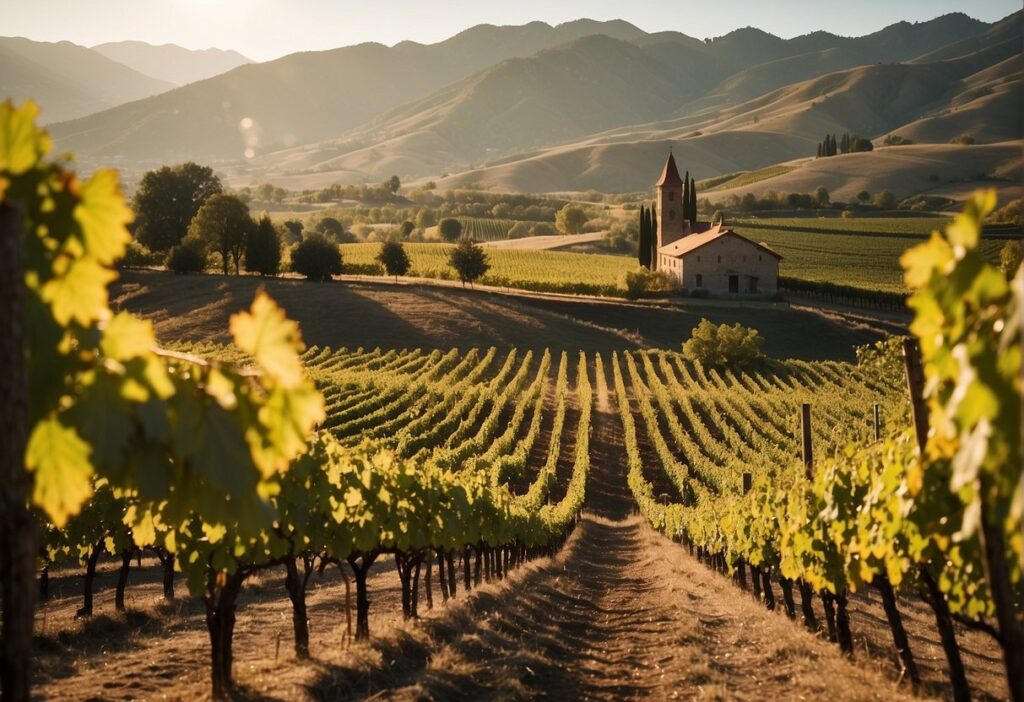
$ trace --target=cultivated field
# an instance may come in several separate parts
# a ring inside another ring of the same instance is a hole
[[[583,514],[561,551],[517,568],[456,549],[447,575],[428,560],[417,573],[418,622],[402,621],[403,580],[389,554],[378,555],[366,580],[371,641],[353,644],[348,637],[345,584],[334,566],[312,577],[306,599],[312,660],[295,660],[291,612],[280,569],[267,569],[250,578],[240,595],[234,655],[239,696],[276,699],[395,698],[673,697],[760,700],[766,696],[857,700],[910,698],[892,658],[880,600],[867,593],[850,598],[849,612],[856,650],[851,659],[783,614],[766,610],[738,586],[651,529],[650,495],[674,504],[688,503],[680,461],[693,465],[700,488],[723,498],[740,490],[740,470],[753,470],[758,479],[781,475],[797,456],[799,404],[815,402],[815,440],[823,453],[847,440],[864,441],[871,404],[880,401],[887,416],[898,411],[902,398],[853,366],[841,363],[774,362],[753,373],[718,373],[675,353],[573,354],[509,350],[340,352],[313,347],[303,359],[329,405],[325,427],[341,444],[354,445],[369,437],[417,463],[439,462],[509,488],[513,500],[532,510],[556,510],[582,488]],[[184,598],[180,578],[174,602],[162,601],[159,566],[150,561],[130,572],[126,614],[113,612],[114,564],[101,564],[94,618],[72,617],[81,600],[75,569],[52,567],[49,600],[37,612],[37,692],[46,698],[153,697],[192,699],[206,695],[207,636],[198,600]],[[916,598],[899,599],[921,672],[924,696],[944,693],[944,663],[927,610]],[[961,632],[961,646],[977,698],[998,700],[1005,694],[992,644],[976,632]],[[178,344],[176,350],[225,361],[243,360],[236,351],[206,344]]]

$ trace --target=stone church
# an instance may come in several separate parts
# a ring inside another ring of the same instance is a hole
[[[683,211],[683,197],[684,183],[678,172],[674,156],[670,153],[656,188],[657,239],[655,269],[666,272],[679,280],[681,287],[690,290],[703,289],[717,295],[769,295],[777,292],[779,263],[782,257],[762,243],[755,243],[720,223],[691,221],[685,218]]]

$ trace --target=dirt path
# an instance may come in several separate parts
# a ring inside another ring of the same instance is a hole
[[[819,699],[827,696],[833,700],[902,699],[904,694],[878,672],[849,663],[833,647],[780,616],[773,615],[737,591],[726,579],[711,573],[633,514],[622,462],[621,427],[608,402],[599,402],[592,451],[593,464],[585,515],[560,555],[520,569],[504,587],[487,586],[440,618],[423,622],[424,639],[390,642],[380,647],[382,666],[369,671],[336,671],[316,685],[317,694],[335,695],[339,689],[360,691],[352,696],[397,699],[551,698],[560,699]]]

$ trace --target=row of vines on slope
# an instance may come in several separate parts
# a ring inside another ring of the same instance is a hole
[[[643,515],[656,527],[683,541],[713,568],[732,573],[745,587],[749,567],[755,594],[774,609],[773,576],[779,581],[787,614],[797,617],[793,588],[799,588],[804,623],[817,630],[811,598],[821,595],[830,636],[852,654],[852,642],[846,608],[848,594],[867,587],[878,589],[906,677],[917,683],[917,669],[897,605],[896,592],[919,592],[934,612],[956,700],[970,695],[953,621],[990,633],[1002,648],[1011,698],[1019,701],[1024,693],[1024,586],[1022,582],[1021,383],[1020,330],[1022,274],[1011,283],[976,252],[982,223],[995,198],[980,194],[947,230],[903,257],[915,320],[910,330],[919,341],[925,369],[920,373],[916,343],[908,341],[904,361],[898,339],[861,351],[859,366],[813,367],[793,362],[739,375],[660,354],[635,354],[613,359],[613,374],[626,441],[630,486]],[[801,461],[800,419],[803,403],[813,403],[816,396],[829,402],[815,404],[809,443],[828,457],[815,463]],[[658,499],[652,480],[655,467],[676,489],[676,499]],[[889,422],[879,439],[866,431],[877,402]],[[639,434],[646,437],[654,457],[645,466]],[[891,392],[907,382],[912,402]]]
[[[113,172],[101,171],[82,184],[63,163],[45,161],[50,139],[34,125],[37,109],[30,104],[20,109],[0,105],[0,185],[4,246],[14,252],[1,287],[15,303],[3,306],[4,359],[11,362],[4,376],[3,645],[2,684],[6,699],[29,699],[33,574],[35,558],[82,560],[90,573],[103,550],[122,557],[121,597],[132,556],[147,548],[158,554],[170,575],[166,594],[172,595],[173,569],[184,571],[189,591],[203,598],[210,640],[213,693],[224,698],[232,688],[232,643],[237,595],[248,576],[264,568],[283,565],[293,606],[297,653],[308,656],[304,592],[312,570],[347,563],[357,579],[357,635],[368,635],[367,571],[381,553],[395,554],[409,614],[415,615],[415,589],[408,580],[427,553],[438,552],[448,563],[447,589],[454,595],[453,553],[464,554],[468,581],[470,550],[493,574],[558,544],[574,526],[583,498],[589,461],[584,440],[563,498],[538,510],[494,476],[501,474],[471,457],[486,456],[505,412],[522,402],[533,403],[546,386],[552,358],[546,353],[530,381],[531,355],[509,354],[495,374],[495,352],[459,354],[304,351],[298,329],[265,294],[230,320],[234,348],[160,350],[149,323],[109,309],[106,288],[127,242],[129,215]],[[452,433],[425,432],[430,438],[413,448],[389,431],[436,410]],[[575,392],[578,403],[591,403],[586,357],[580,354]],[[422,383],[378,388],[376,378],[422,378]],[[581,406],[579,433],[589,434],[589,406]],[[561,357],[558,396],[564,400],[567,360]],[[87,576],[83,615],[90,609],[91,582]],[[537,480],[550,483],[550,471],[540,470]],[[421,392],[444,401],[424,404]],[[41,549],[33,536],[42,527]]]

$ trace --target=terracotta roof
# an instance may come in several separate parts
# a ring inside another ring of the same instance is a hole
[[[663,172],[659,180],[656,184],[657,188],[668,184],[674,186],[684,184],[678,172],[673,154],[670,153],[663,170]]]
[[[668,245],[663,246],[658,249],[659,253],[674,257],[680,257],[706,245],[724,236],[731,235],[739,238],[759,248],[781,260],[782,256],[763,243],[758,243],[746,238],[729,228],[723,228],[721,224],[716,224],[706,231],[685,236]]]

